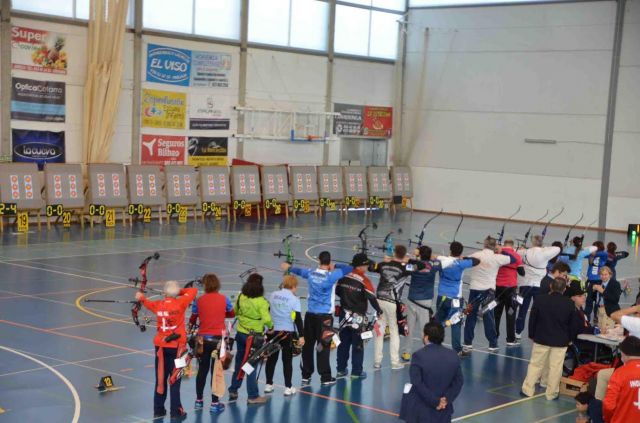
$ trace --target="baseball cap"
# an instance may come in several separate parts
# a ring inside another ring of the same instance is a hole
[[[352,262],[352,266],[355,267],[364,266],[368,266],[371,262],[368,258],[366,254],[362,253],[358,253],[353,256]]]

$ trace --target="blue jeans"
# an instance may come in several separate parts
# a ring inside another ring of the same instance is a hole
[[[465,345],[472,345],[477,318],[484,299],[490,291],[488,290],[475,290],[471,289],[468,302],[474,305],[473,310],[467,317],[464,329],[464,341]],[[489,343],[489,347],[493,348],[497,347],[497,337],[495,324],[494,309],[485,311],[482,316],[485,336]]]
[[[363,370],[364,349],[363,342],[359,332],[350,328],[346,328],[340,331],[340,338],[341,342],[337,349],[337,372],[346,372],[349,358],[350,351],[351,351],[352,365],[352,375],[360,375]]]
[[[539,294],[539,287],[524,286],[526,287],[520,287],[519,290],[520,295],[523,299],[523,302],[519,308],[518,316],[516,320],[516,334],[521,334],[525,328],[525,324],[527,315],[531,301]]]
[[[238,375],[243,364],[243,361],[245,354],[248,335],[243,333],[237,332],[235,338],[237,349],[235,360],[235,369],[232,378],[232,382],[229,388],[229,393],[237,393],[242,384],[242,380],[238,380]],[[258,385],[256,379],[257,369],[250,375],[245,374],[245,378],[247,381],[247,393],[249,399],[256,399],[259,395]]]
[[[456,312],[460,310],[463,305],[463,300],[460,298],[460,307],[456,308],[452,307],[452,299],[447,297],[438,296],[436,304],[437,309],[436,314],[436,318],[439,323],[443,324]],[[451,326],[452,344],[452,348],[457,352],[462,351],[461,334],[462,323],[460,322]]]
[[[163,348],[163,360],[164,364],[163,369],[163,381],[164,389],[162,394],[157,393],[158,379],[158,365],[159,367],[158,353],[159,347],[155,346],[156,353],[155,364],[156,374],[154,396],[154,414],[163,414],[165,411],[164,405],[167,397],[167,393],[170,392],[170,407],[171,415],[179,415],[181,406],[180,391],[181,379],[178,379],[173,385],[169,385],[169,379],[175,366],[174,361],[177,356],[177,348]]]

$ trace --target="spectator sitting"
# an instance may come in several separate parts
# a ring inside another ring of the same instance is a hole
[[[575,398],[578,415],[576,419],[576,423],[603,423],[604,421],[602,417],[602,402],[598,400],[589,392],[580,392]]]

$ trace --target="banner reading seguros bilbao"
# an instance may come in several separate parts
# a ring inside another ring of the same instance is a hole
[[[147,49],[147,58],[146,81],[184,86],[189,86],[191,69],[191,57],[192,52],[188,50],[171,47],[152,44],[148,44]]]
[[[171,92],[158,90],[142,89],[142,106],[141,127],[148,127],[176,129],[184,129],[186,118],[186,93]]]
[[[32,130],[12,129],[13,162],[33,162],[37,163],[39,170],[42,170],[45,163],[65,163],[65,132],[60,132],[42,131]]]
[[[12,83],[11,118],[17,120],[52,122],[65,122],[65,82],[42,81],[13,77]]]
[[[66,35],[58,33],[23,27],[13,26],[11,30],[11,53],[12,69],[17,69],[29,71],[62,74],[66,74],[68,65],[67,53],[65,49]]]
[[[189,155],[188,160],[188,164],[194,166],[226,166],[228,161],[227,159],[228,153],[228,138],[224,137],[189,137],[188,144],[188,151]]]
[[[141,148],[141,164],[170,165],[182,165],[185,161],[185,136],[159,135],[142,134]]]

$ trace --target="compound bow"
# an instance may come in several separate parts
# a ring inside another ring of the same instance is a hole
[[[282,243],[284,246],[285,251],[280,250],[276,253],[272,254],[278,258],[285,257],[285,262],[291,265],[295,262],[295,260],[291,244],[291,239],[303,239],[299,234],[288,234],[284,239],[283,237]],[[289,270],[284,273],[288,275]]]
[[[130,278],[129,281],[133,283],[135,288],[139,286],[138,291],[146,294],[147,290],[146,286],[148,282],[147,273],[147,267],[152,260],[158,260],[160,256],[158,252],[155,252],[154,254],[145,258],[139,268],[140,277]],[[138,326],[141,332],[146,332],[146,325],[152,320],[146,316],[141,324],[139,318],[139,313],[142,307],[142,301],[135,301],[133,306],[131,309],[131,313],[132,319],[135,325]]]
[[[563,248],[566,248],[568,245],[569,240],[572,230],[581,222],[584,217],[584,213],[581,213],[581,215],[579,219],[570,227],[565,237],[564,241]]]
[[[371,227],[375,230],[377,229],[377,225],[375,222],[371,224],[368,224],[359,232],[358,237],[360,240],[360,245],[359,249],[356,245],[355,249],[359,250],[360,253],[367,254],[370,249],[370,248],[368,244],[368,237],[367,232],[366,232],[369,227]]]
[[[426,221],[427,222],[423,225],[420,235],[416,234],[415,237],[418,240],[416,241],[410,239],[409,241],[409,245],[414,244],[416,244],[417,248],[419,248],[423,245],[423,241],[426,231],[427,225],[443,213],[443,209],[441,209],[438,213]]]

